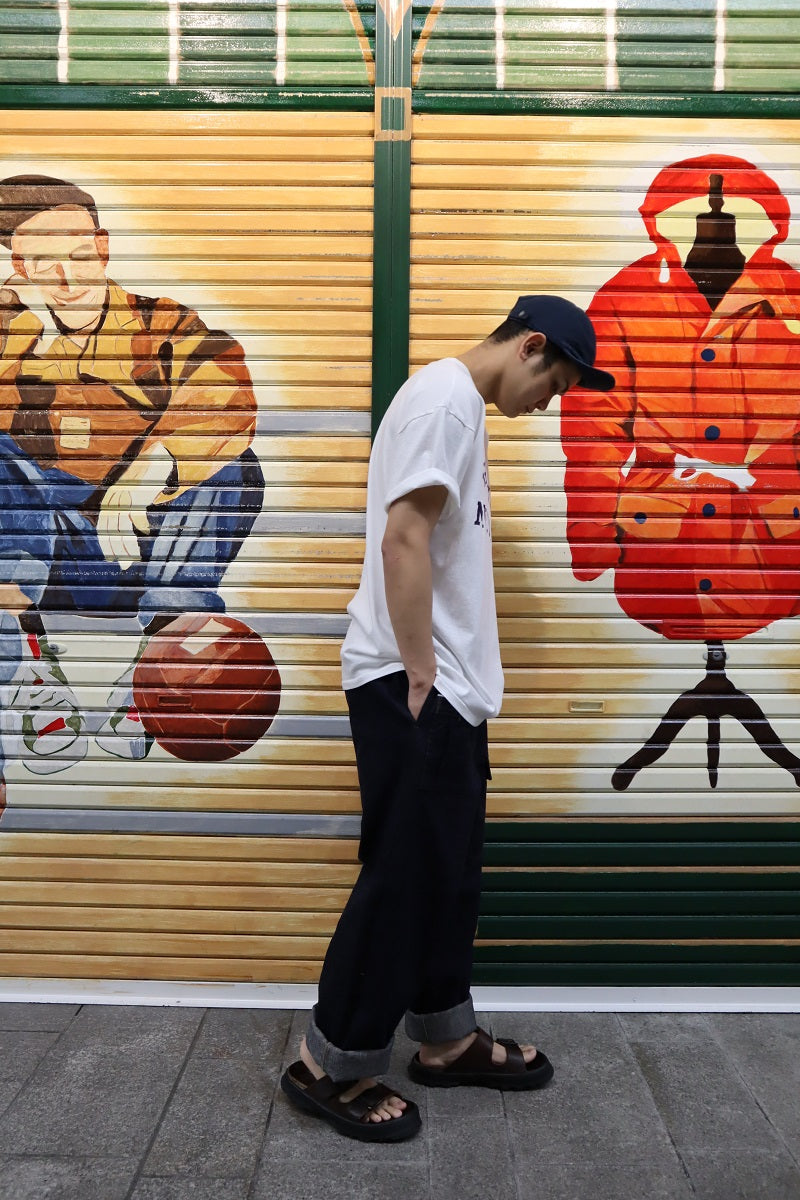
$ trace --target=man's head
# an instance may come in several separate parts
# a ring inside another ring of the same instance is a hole
[[[519,298],[504,322],[490,334],[485,343],[495,367],[491,398],[502,413],[510,417],[545,410],[553,396],[562,394],[575,384],[598,390],[608,390],[615,385],[613,376],[594,367],[596,340],[591,322],[583,310],[561,297],[545,296],[524,296]]]
[[[37,288],[43,302],[63,325],[75,331],[95,323],[105,304],[107,289],[108,233],[100,227],[94,199],[77,186],[52,177],[30,175],[10,177],[0,182],[0,243],[11,250],[15,274]]]

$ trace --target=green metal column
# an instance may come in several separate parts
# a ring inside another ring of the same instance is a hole
[[[372,426],[373,437],[394,394],[409,375],[410,191],[412,49],[411,0],[376,0],[376,53],[374,187],[373,328]]]

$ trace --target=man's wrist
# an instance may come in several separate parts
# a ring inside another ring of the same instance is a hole
[[[416,669],[406,670],[411,690],[418,691],[424,689],[429,690],[433,683],[436,673],[436,666],[434,662],[433,666],[427,669]]]

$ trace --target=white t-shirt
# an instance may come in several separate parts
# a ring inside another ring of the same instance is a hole
[[[423,367],[401,387],[389,407],[375,439],[369,464],[365,560],[359,590],[347,608],[352,620],[342,648],[343,688],[353,688],[403,668],[386,603],[381,545],[391,503],[417,488],[443,484],[449,494],[430,541],[433,591],[432,628],[437,671],[433,686],[474,726],[499,712],[503,690],[493,579],[485,404],[465,363],[447,357]]]

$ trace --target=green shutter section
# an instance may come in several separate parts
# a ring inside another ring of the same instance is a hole
[[[469,88],[494,89],[496,75],[494,33],[494,10],[491,4],[469,5],[460,0],[450,0],[444,7],[425,49],[417,85],[422,88],[455,90]],[[420,36],[427,16],[427,11],[417,11],[419,6],[414,5],[414,30]]]
[[[606,31],[605,4],[599,3],[582,5],[579,13],[557,14],[552,3],[521,4],[517,1],[507,6],[500,33],[504,67],[501,78],[505,89],[532,88],[541,89],[598,90],[606,87]]]
[[[368,86],[369,76],[365,55],[354,33],[354,25],[344,3],[328,0],[324,3],[305,0],[290,4],[287,15],[287,45],[285,83],[289,86],[339,85]],[[374,50],[367,50],[374,58]]]
[[[561,4],[552,0],[485,0],[447,0],[426,45],[416,85],[423,91],[477,92],[501,94],[514,92],[697,95],[724,92],[788,93],[800,89],[800,0],[631,0]],[[414,27],[423,27],[426,5],[414,4]]]
[[[727,0],[727,40],[725,66],[725,85],[727,89],[746,92],[759,91],[797,92],[800,88],[800,7],[796,0]]]
[[[169,35],[169,7],[166,0],[114,0],[114,4],[105,4],[100,0],[70,0],[67,16],[67,78],[74,84],[113,84],[123,78],[130,83],[165,84],[169,82],[170,40]]]
[[[58,82],[59,43],[61,24],[56,0],[39,0],[35,2],[21,3],[0,0],[0,83],[44,84]]]
[[[260,6],[254,3],[215,3],[211,0],[188,3],[184,0],[179,9],[179,48],[178,81],[189,85],[212,84],[270,86],[275,84],[277,53],[277,10],[275,4]]]
[[[563,822],[492,822],[488,824],[482,904],[475,955],[474,982],[484,984],[573,985],[796,986],[800,981],[800,821],[591,821],[575,819]]]
[[[660,5],[656,6],[646,0],[621,6],[616,18],[616,63],[620,90],[638,92],[661,91],[674,92],[706,92],[714,90],[717,25],[715,0],[695,0],[691,5],[683,4],[676,15],[666,15]]]
[[[353,0],[92,0],[0,0],[0,84],[45,85],[55,83],[78,85],[216,86],[230,88],[366,87],[371,83],[374,57],[363,15]]]

